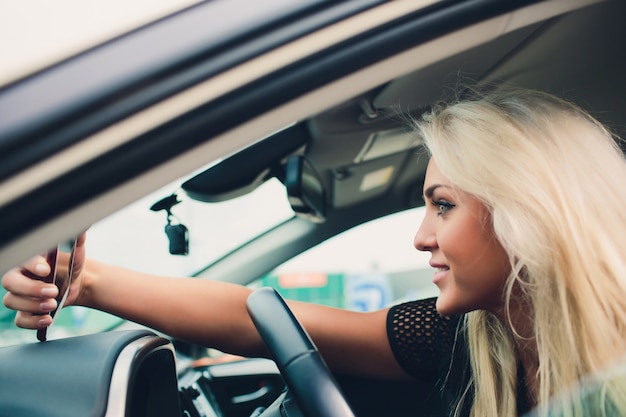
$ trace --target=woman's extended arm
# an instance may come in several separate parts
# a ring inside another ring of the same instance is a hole
[[[233,284],[189,278],[171,278],[144,274],[89,260],[83,293],[78,302],[148,326],[180,339],[245,356],[266,356],[267,352],[246,311],[246,300],[251,291],[245,287]],[[339,372],[389,378],[407,377],[397,364],[390,349],[386,332],[386,310],[369,313],[354,312],[308,303],[288,301],[290,308],[317,345],[330,367]]]
[[[246,310],[246,300],[252,290],[240,285],[189,278],[172,278],[138,272],[88,259],[83,265],[79,280],[74,285],[67,303],[98,309],[147,326],[176,338],[243,356],[266,356],[267,352]],[[386,310],[368,313],[354,312],[302,302],[288,301],[289,306],[312,338],[333,371],[357,375],[394,379],[408,378],[393,357],[386,334]],[[54,295],[41,293],[43,288],[51,289],[49,285],[29,279],[16,269],[4,275],[3,284],[9,292],[5,298],[5,306],[19,310],[16,322],[21,327],[34,328],[50,323],[37,323],[42,318],[35,315],[46,311],[49,307],[42,308]],[[29,263],[26,268],[33,269],[40,260]]]

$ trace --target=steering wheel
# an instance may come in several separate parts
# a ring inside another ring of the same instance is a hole
[[[290,392],[293,396],[301,411],[307,417],[355,417],[333,376],[310,338],[295,317],[281,296],[273,288],[265,287],[256,290],[250,295],[247,301],[247,308],[250,316],[256,328],[275,361],[281,373]]]

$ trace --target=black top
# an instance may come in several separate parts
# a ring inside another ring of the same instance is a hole
[[[387,317],[387,332],[390,345],[396,359],[401,367],[410,375],[417,379],[438,387],[451,414],[470,381],[471,375],[467,337],[463,329],[463,315],[448,317],[441,316],[436,309],[436,297],[401,304],[391,307]],[[518,414],[522,415],[529,410],[524,380],[523,368],[520,367],[518,389]],[[462,416],[469,416],[474,390],[470,387],[463,405]]]

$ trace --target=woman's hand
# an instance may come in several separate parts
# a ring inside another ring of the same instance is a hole
[[[56,285],[28,277],[25,272],[39,276],[44,277],[50,273],[50,266],[43,255],[32,257],[23,267],[13,269],[7,272],[2,279],[2,285],[8,292],[4,297],[3,302],[6,307],[17,311],[15,322],[18,327],[30,329],[38,329],[48,327],[52,322],[52,317],[48,314],[57,308],[58,289]],[[86,234],[84,233],[77,238],[74,259],[73,277],[65,305],[71,305],[76,303],[82,291],[83,272],[85,261],[85,246]],[[69,254],[59,254],[59,266],[56,274],[68,274],[68,268],[62,266],[64,260],[66,266],[69,259]]]

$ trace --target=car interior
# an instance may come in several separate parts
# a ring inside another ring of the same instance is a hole
[[[133,143],[119,145],[121,150],[105,148],[89,167],[77,165],[72,171],[55,173],[41,198],[52,208],[44,213],[28,204],[33,194],[11,194],[12,178],[21,175],[17,163],[30,164],[27,156],[1,168],[0,205],[0,263],[3,271],[137,199],[173,181],[177,188],[154,198],[151,210],[168,214],[170,254],[185,254],[187,234],[169,218],[188,199],[207,204],[225,202],[251,193],[273,178],[283,184],[293,216],[197,271],[196,278],[248,284],[301,253],[345,231],[387,215],[423,206],[422,188],[428,157],[410,123],[438,102],[461,96],[471,89],[491,89],[506,84],[550,92],[578,103],[621,137],[626,137],[626,56],[624,52],[626,3],[619,1],[574,1],[516,2],[506,7],[497,2],[443,2],[407,14],[376,31],[360,33],[355,42],[328,49],[248,86],[241,97],[207,103],[159,128],[132,131]],[[286,416],[374,416],[445,415],[450,399],[440,397],[437,388],[421,382],[385,382],[330,373],[312,342],[275,291],[256,290],[247,307],[273,358],[256,358],[199,366],[191,366],[206,350],[148,329],[120,326],[105,332],[61,338],[43,343],[34,341],[0,348],[0,416],[214,416],[219,417]],[[63,147],[78,144],[81,117],[99,129],[120,119],[120,114],[98,113],[87,106],[68,118],[58,117],[47,139]],[[13,106],[23,84],[33,88],[51,81],[44,70],[0,89],[0,110]],[[119,111],[145,105],[130,96],[109,98]],[[0,129],[0,149],[14,150],[11,126]],[[152,140],[153,154],[138,154],[139,146]],[[249,120],[278,119],[263,130]],[[180,19],[209,3],[191,7],[170,19]],[[167,86],[169,79],[147,78],[146,84]],[[179,144],[170,138],[189,134],[189,144]],[[61,128],[65,122],[78,134],[73,137]],[[381,45],[393,49],[378,57],[377,52]],[[279,115],[289,105],[295,113]],[[264,102],[270,111],[260,114]],[[327,71],[341,65],[336,74]]]

